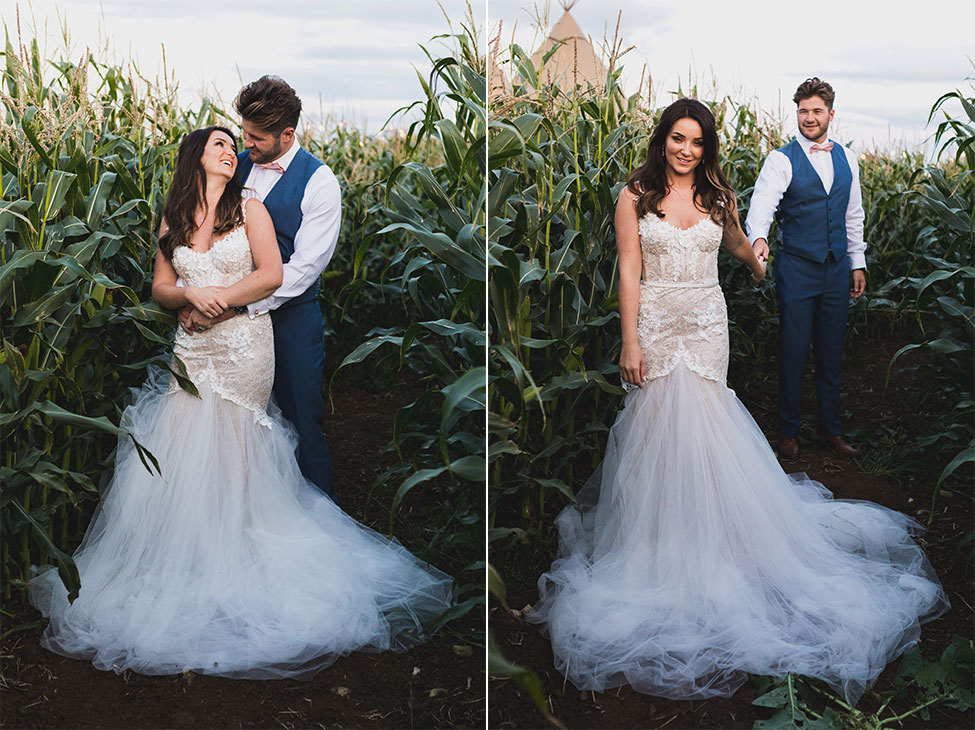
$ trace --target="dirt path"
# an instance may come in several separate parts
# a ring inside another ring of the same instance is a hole
[[[676,701],[642,695],[626,687],[599,693],[579,692],[554,669],[550,645],[535,626],[508,614],[493,601],[489,616],[492,634],[507,659],[536,670],[552,714],[570,728],[751,728],[755,721],[768,718],[769,712],[750,705],[758,694],[750,682],[731,698],[700,701]],[[844,371],[844,404],[847,433],[858,433],[879,454],[886,427],[909,439],[925,433],[925,419],[945,406],[939,393],[930,390],[919,372],[895,377],[889,389],[883,387],[887,362],[902,342],[879,340],[862,349]],[[889,461],[876,458],[854,462],[837,457],[820,445],[805,439],[799,460],[784,465],[788,472],[805,472],[831,489],[837,498],[873,501],[927,522],[931,489],[943,465],[928,464],[927,472],[908,476],[885,464],[897,464],[895,447]],[[970,495],[948,493],[939,500],[933,522],[921,541],[953,605],[942,618],[923,627],[920,647],[925,660],[936,660],[954,636],[972,637],[971,547],[962,549],[958,542],[972,529],[973,513]],[[489,728],[535,728],[548,726],[525,693],[507,680],[489,680]],[[767,375],[761,381],[737,386],[738,394],[771,439],[775,430],[775,383]],[[913,716],[903,727],[920,728],[972,728],[973,714],[934,708],[928,721]],[[510,608],[520,609],[538,599],[534,589],[526,588],[510,596]],[[898,664],[894,661],[881,676],[876,688],[881,691],[890,685]],[[868,693],[857,707],[865,711],[876,711],[878,702]],[[805,413],[815,413],[811,387],[805,400]],[[504,575],[517,585],[525,585],[524,576]],[[543,571],[550,556],[537,557]]]
[[[96,670],[89,663],[60,657],[39,647],[40,627],[12,632],[0,641],[0,728],[429,728],[484,727],[484,653],[467,642],[484,618],[473,613],[440,631],[432,640],[407,653],[353,654],[342,658],[308,682],[292,680],[260,681],[233,680],[192,674],[164,677],[147,677],[128,672],[121,676]],[[333,393],[336,411],[326,416],[326,426],[342,508],[358,518],[365,512],[370,526],[383,530],[387,514],[367,492],[384,465],[383,449],[391,437],[393,416],[398,408],[417,395],[410,388],[398,388],[376,394],[344,383]],[[21,604],[4,605],[3,632],[38,619],[40,615]]]

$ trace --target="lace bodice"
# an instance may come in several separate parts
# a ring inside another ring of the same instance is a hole
[[[644,216],[639,222],[643,268],[643,281],[647,283],[672,283],[677,282],[701,285],[711,285],[717,283],[717,251],[721,243],[722,229],[708,216],[689,228],[680,229],[651,213]]]
[[[270,317],[266,315],[252,318],[242,313],[216,325],[209,330],[191,335],[178,328],[173,351],[186,365],[189,376],[198,388],[205,385],[220,396],[252,411],[257,422],[270,427],[271,422],[266,413],[274,372],[273,333]],[[172,264],[186,286],[231,286],[255,269],[244,226],[240,226],[218,241],[207,252],[199,252],[182,245],[173,252]],[[179,390],[175,380],[170,383],[170,390]]]
[[[643,265],[638,322],[638,336],[644,354],[647,380],[668,375],[681,360],[693,371],[706,378],[722,382],[726,381],[728,361],[728,341],[726,305],[717,279],[717,253],[722,237],[722,228],[709,217],[686,229],[680,229],[650,213],[639,220],[639,230]]]
[[[214,243],[208,251],[200,252],[185,246],[177,247],[173,255],[173,265],[187,286],[230,286],[249,274],[254,268],[249,242],[243,226],[239,226]]]

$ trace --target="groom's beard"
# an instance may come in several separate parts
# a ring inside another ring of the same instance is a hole
[[[283,152],[280,138],[277,138],[273,146],[263,153],[254,148],[248,148],[251,160],[254,164],[263,164],[272,162],[280,157]]]
[[[814,142],[827,135],[829,122],[828,121],[823,124],[818,123],[813,126],[807,127],[804,125],[799,125],[799,130],[802,135]]]

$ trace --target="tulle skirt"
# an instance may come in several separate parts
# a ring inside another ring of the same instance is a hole
[[[918,641],[920,623],[944,613],[949,604],[923,552],[911,538],[923,529],[914,519],[872,503],[833,499],[826,487],[802,474],[786,475],[750,414],[726,385],[700,377],[681,364],[672,372],[630,393],[611,431],[604,462],[580,493],[577,505],[569,505],[557,519],[560,541],[559,557],[539,581],[540,598],[528,620],[545,623],[559,670],[578,688],[597,690],[627,684],[644,693],[678,699],[730,696],[751,674],[781,676],[791,671],[821,678],[854,702],[890,661]]]
[[[149,474],[128,438],[119,442],[115,473],[75,558],[82,581],[80,595],[71,605],[56,569],[37,570],[30,587],[31,602],[50,620],[41,644],[56,653],[92,661],[98,669],[131,670],[144,674],[171,674],[186,671],[240,678],[308,677],[352,650],[404,649],[423,637],[423,628],[451,605],[450,577],[414,557],[398,543],[357,523],[301,476],[294,454],[296,437],[289,424],[272,412],[272,427],[260,424],[255,414],[201,387],[201,399],[180,391],[171,394],[159,380],[143,389],[124,415],[122,424],[157,457],[163,475]]]

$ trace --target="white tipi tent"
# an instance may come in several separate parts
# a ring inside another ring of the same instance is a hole
[[[593,47],[571,14],[570,9],[576,5],[579,0],[560,0],[565,13],[550,30],[548,36],[532,55],[531,59],[537,69],[542,62],[542,58],[561,42],[560,46],[552,55],[546,63],[540,74],[540,83],[555,83],[561,87],[587,86],[587,82],[600,89],[605,85],[606,69]]]

